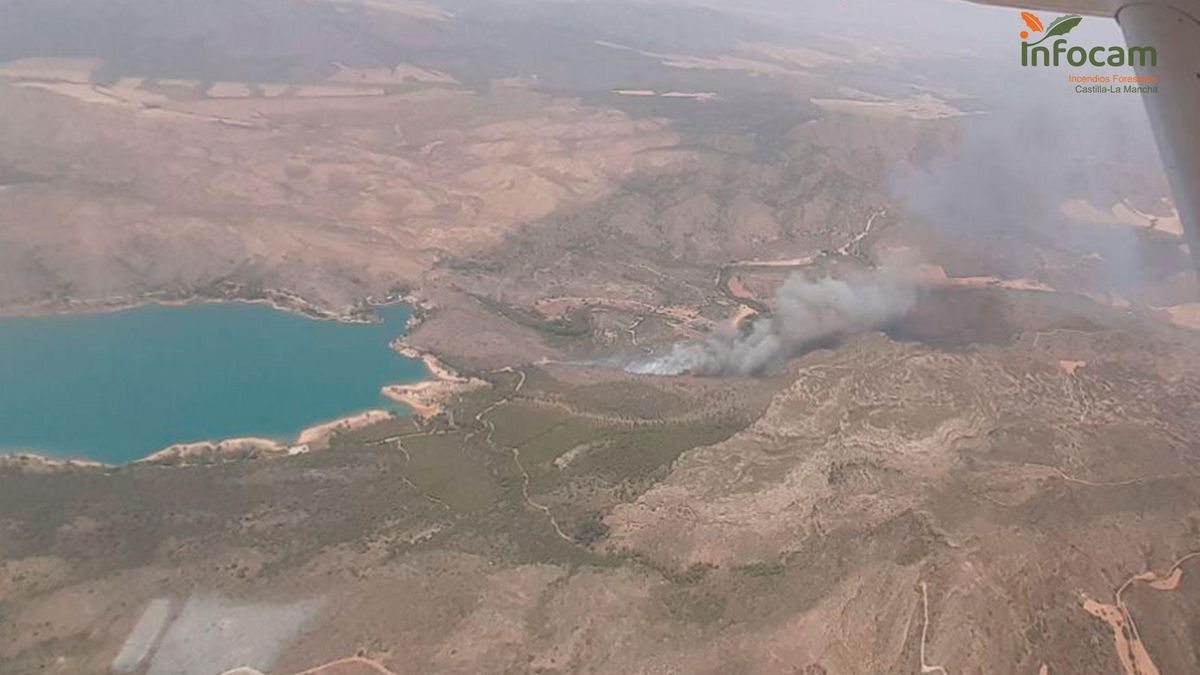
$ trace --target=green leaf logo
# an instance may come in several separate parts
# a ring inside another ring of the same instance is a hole
[[[1078,15],[1064,15],[1059,17],[1046,27],[1045,33],[1043,37],[1035,43],[1031,43],[1031,46],[1039,44],[1049,38],[1064,36],[1077,26],[1082,21],[1082,17]]]

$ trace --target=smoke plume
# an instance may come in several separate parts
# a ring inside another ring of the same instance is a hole
[[[879,327],[906,314],[915,301],[914,284],[893,272],[885,270],[843,279],[824,278],[817,281],[810,281],[795,273],[780,287],[775,299],[775,310],[770,318],[757,321],[747,334],[728,327],[713,332],[702,341],[676,344],[666,355],[634,361],[626,366],[626,371],[643,374],[673,375],[687,373],[702,375],[757,375],[770,371],[790,358],[818,345]]]
[[[951,275],[989,275],[1037,278],[1066,291],[1060,283],[1078,284],[1071,289],[1112,293],[1135,298],[1150,284],[1180,267],[1142,261],[1180,260],[1159,238],[1140,236],[1137,228],[1078,219],[1063,208],[1073,202],[1088,205],[1104,216],[1120,203],[1166,215],[1159,198],[1168,192],[1148,123],[1138,98],[1117,96],[1098,107],[1092,98],[1077,94],[1057,80],[1038,89],[1038,97],[1001,103],[991,114],[959,119],[957,147],[919,164],[893,166],[889,187],[909,223],[921,229],[922,255],[945,267]],[[1045,277],[1056,270],[1073,270],[1069,279]],[[1099,256],[1099,268],[1079,263],[1092,255]]]

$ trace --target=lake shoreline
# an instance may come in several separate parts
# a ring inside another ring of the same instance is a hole
[[[406,343],[407,333],[421,323],[430,305],[409,294],[393,294],[382,300],[368,298],[341,312],[324,310],[298,296],[283,294],[269,298],[217,297],[193,294],[176,296],[158,293],[138,297],[82,303],[69,307],[11,310],[0,310],[0,319],[24,317],[69,316],[113,313],[148,306],[180,307],[203,304],[237,304],[258,305],[314,321],[332,321],[349,324],[373,324],[382,322],[374,310],[402,305],[410,312],[400,334],[387,345],[400,356],[424,363],[425,373],[421,379],[384,385],[379,392],[384,398],[407,406],[409,414],[425,422],[442,409],[430,410],[429,394],[440,400],[464,390],[488,384],[484,381],[460,376],[430,353],[417,349]],[[77,469],[106,470],[135,465],[239,455],[270,457],[289,456],[327,449],[333,436],[375,424],[402,415],[397,410],[367,409],[348,413],[328,421],[314,423],[293,434],[270,437],[247,436],[173,443],[138,458],[122,462],[108,462],[85,457],[60,455],[34,447],[0,451],[0,470],[13,469],[35,472],[53,472]]]
[[[244,285],[230,283],[216,289],[213,294],[195,291],[152,291],[143,294],[81,300],[50,301],[23,305],[0,306],[0,318],[32,318],[54,316],[74,316],[120,312],[150,305],[174,307],[213,303],[217,304],[230,303],[266,306],[276,310],[314,320],[353,324],[373,323],[372,315],[376,309],[398,305],[408,305],[412,314],[410,321],[418,319],[429,308],[426,303],[411,293],[391,293],[378,300],[368,295],[360,301],[340,309],[330,308],[311,301],[300,295],[281,289],[257,289],[251,294]]]
[[[359,429],[394,418],[393,411],[372,409],[349,414],[329,421],[317,423],[301,430],[288,443],[278,438],[252,436],[176,443],[157,450],[144,457],[121,463],[112,463],[77,457],[62,457],[34,449],[0,452],[0,469],[13,468],[47,472],[63,471],[73,469],[98,469],[107,470],[146,464],[156,464],[236,455],[271,456],[293,456],[328,449],[331,440],[336,434]]]
[[[414,416],[426,421],[446,412],[446,402],[457,394],[488,386],[487,381],[477,378],[463,376],[440,361],[436,355],[415,348],[405,342],[403,336],[393,341],[390,346],[397,352],[406,357],[421,360],[432,377],[415,382],[385,385],[380,392],[387,398],[410,407]]]

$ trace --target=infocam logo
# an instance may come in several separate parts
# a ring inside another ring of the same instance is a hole
[[[1132,47],[1114,46],[1068,46],[1065,36],[1080,24],[1084,17],[1070,14],[1061,16],[1045,26],[1038,16],[1030,12],[1022,12],[1021,17],[1028,29],[1020,32],[1022,41],[1021,58],[1022,66],[1032,67],[1043,66],[1059,66],[1063,60],[1071,66],[1082,66],[1086,65],[1119,67],[1128,65],[1138,67],[1157,66],[1157,53],[1155,47],[1143,46]],[[1036,38],[1039,33],[1041,37],[1030,43],[1031,36]],[[1049,45],[1041,44],[1053,38]]]

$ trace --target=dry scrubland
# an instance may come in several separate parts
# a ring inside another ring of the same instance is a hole
[[[1190,329],[1192,281],[1159,174],[1133,161],[1087,161],[1078,193],[1052,195],[1048,219],[999,230],[936,221],[896,190],[898,166],[931,172],[968,147],[991,94],[939,70],[937,87],[903,81],[915,56],[899,46],[790,33],[710,10],[540,5],[516,18],[487,7],[389,2],[255,3],[176,8],[211,43],[262,49],[232,62],[198,48],[147,72],[122,53],[70,54],[8,35],[0,75],[0,309],[8,313],[57,311],[157,297],[261,297],[315,314],[341,314],[370,297],[404,292],[419,308],[408,346],[440,357],[463,378],[444,391],[406,390],[425,414],[331,433],[309,454],[181,452],[124,468],[9,461],[0,470],[0,672],[49,674],[202,672],[243,666],[267,673],[1086,673],[1124,675],[1200,671],[1185,636],[1196,633],[1200,537],[1200,335]],[[916,303],[903,320],[814,349],[761,378],[646,377],[613,367],[729,325],[771,320],[773,296],[789,275],[850,277],[897,255],[921,263]],[[259,21],[283,22],[306,49],[294,53]],[[1137,257],[1137,278],[1112,275],[1119,250]],[[150,24],[172,21],[126,0],[114,5]],[[207,12],[235,12],[225,23],[205,24]],[[136,31],[129,44],[162,48]]]
[[[397,672],[706,672],[787,672],[796,665],[839,672],[888,672],[917,669],[927,610],[926,658],[1024,672],[1119,672],[1110,630],[1083,608],[1086,600],[1110,605],[1122,580],[1147,570],[1165,574],[1196,534],[1195,403],[1200,392],[1196,339],[1165,328],[1134,338],[1140,323],[1106,309],[1065,310],[1032,293],[1013,300],[995,288],[968,291],[1000,302],[1005,334],[965,349],[897,342],[877,333],[808,354],[766,380],[631,378],[612,371],[550,365],[484,375],[490,387],[464,394],[447,419],[425,426],[401,419],[336,437],[326,453],[241,463],[199,459],[183,466],[5,475],[0,507],[5,515],[4,654],[18,673],[65,655],[72,672],[103,672],[151,600],[169,598],[178,613],[191,592],[233,606],[267,608],[304,600],[314,608],[293,637],[246,634],[224,638],[250,655],[277,654],[270,672],[297,672],[343,656],[362,654]],[[1125,599],[1158,666],[1184,672],[1198,665],[1173,647],[1175,625],[1192,611],[1194,571],[1185,561],[1177,590],[1132,586]],[[1184,360],[1159,356],[1167,348],[1191,351]],[[50,480],[61,500],[39,500]],[[1065,360],[1085,363],[1071,372],[1059,366]],[[216,649],[200,636],[194,650]]]
[[[168,100],[150,107],[94,100],[47,88],[0,70],[0,147],[5,157],[0,192],[1,307],[9,311],[50,311],[82,304],[127,303],[152,294],[257,294],[281,288],[328,312],[341,312],[363,297],[418,284],[423,273],[439,259],[488,248],[521,223],[604,196],[624,176],[636,170],[666,165],[686,157],[676,134],[657,123],[534,93],[516,83],[500,83],[487,95],[451,88],[365,96],[224,98],[191,82],[196,99]]]

